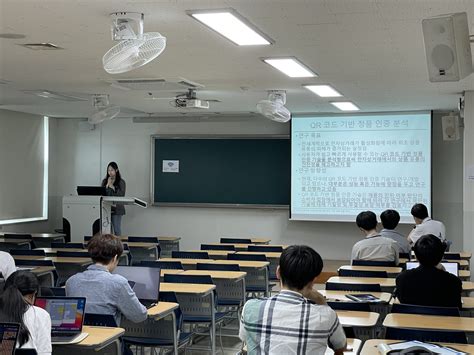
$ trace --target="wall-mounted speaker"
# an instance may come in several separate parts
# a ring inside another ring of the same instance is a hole
[[[459,120],[459,116],[458,115],[450,114],[450,115],[442,117],[442,124],[443,140],[448,141],[455,140],[459,140],[460,138]]]
[[[470,44],[468,18],[466,13],[455,13],[453,14],[443,15],[423,20],[422,25],[429,78],[430,82],[441,82],[458,81],[472,73],[472,57]]]

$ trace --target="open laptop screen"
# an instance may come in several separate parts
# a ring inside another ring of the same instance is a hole
[[[159,295],[160,273],[160,269],[152,267],[130,266],[117,266],[113,273],[121,275],[130,282],[134,282],[133,290],[139,300],[150,302],[157,302]]]
[[[16,323],[0,323],[0,354],[4,354],[9,355],[14,354],[15,347],[19,331],[20,325]]]
[[[44,309],[50,314],[52,329],[52,333],[63,332],[81,332],[84,318],[86,298],[80,297],[40,297],[36,299],[35,305]]]
[[[446,271],[456,276],[458,276],[458,263],[443,262],[442,264]],[[407,262],[406,265],[406,269],[409,270],[415,268],[416,268],[419,266],[419,262]]]

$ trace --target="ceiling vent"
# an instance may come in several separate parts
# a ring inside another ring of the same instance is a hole
[[[27,43],[25,44],[19,44],[19,45],[32,50],[57,50],[64,49],[52,43]]]
[[[186,90],[190,88],[203,88],[203,85],[180,77],[175,78],[150,78],[128,79],[106,80],[112,87],[124,90],[146,91],[150,92],[159,91],[179,91]]]
[[[40,97],[48,99],[52,99],[61,101],[72,102],[88,101],[90,99],[88,98],[84,98],[67,94],[45,90],[22,90],[23,93]]]

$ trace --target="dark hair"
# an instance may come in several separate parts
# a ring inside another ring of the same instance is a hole
[[[377,224],[377,221],[375,213],[371,211],[365,211],[358,214],[356,219],[356,223],[358,227],[368,231],[376,228]]]
[[[321,273],[323,266],[323,261],[320,255],[315,250],[308,246],[293,245],[285,249],[281,254],[279,262],[281,280],[284,285],[299,290],[303,289],[305,286]]]
[[[30,337],[30,333],[24,322],[24,315],[30,306],[24,298],[23,296],[27,295],[36,294],[39,290],[39,283],[37,277],[29,271],[16,271],[8,277],[5,283],[3,291],[0,295],[0,320],[3,322],[11,322],[20,323],[20,330],[18,340],[18,344],[20,347],[26,343]]]
[[[420,203],[416,204],[411,208],[411,212],[412,216],[422,220],[428,217],[429,216],[427,207],[423,204]]]
[[[116,255],[119,259],[123,252],[123,246],[121,240],[117,237],[111,234],[97,234],[88,242],[88,251],[93,261],[106,265],[110,263]]]
[[[396,210],[388,209],[381,213],[380,217],[383,227],[383,228],[392,230],[396,228],[400,220],[400,216],[398,212]]]
[[[115,179],[114,184],[115,187],[119,186],[120,181],[122,180],[120,172],[118,166],[116,162],[109,162],[109,164],[107,166],[106,175],[104,179],[102,181],[102,186],[106,186],[109,178],[108,171],[109,167],[111,167],[116,171],[116,175]]]
[[[428,266],[435,266],[439,264],[443,257],[445,250],[445,244],[436,236],[431,234],[427,234],[420,237],[417,241],[414,246],[414,251],[417,258],[421,265]]]

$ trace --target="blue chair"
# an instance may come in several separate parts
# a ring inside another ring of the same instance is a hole
[[[210,259],[208,253],[206,252],[202,252],[182,251],[172,251],[172,258],[185,259]]]
[[[153,267],[163,269],[168,269],[184,270],[182,263],[178,261],[163,261],[157,260],[159,261],[142,261],[140,262],[140,266]]]
[[[84,243],[88,244],[87,243],[94,237],[92,236],[84,236]]]
[[[113,315],[101,314],[89,313],[85,313],[84,318],[84,325],[90,326],[109,327],[117,327],[117,324],[115,319]]]
[[[237,253],[233,254],[228,254],[227,256],[227,260],[237,260],[256,261],[261,261],[265,262],[268,261],[266,256],[263,254],[240,254]]]
[[[281,246],[271,246],[253,245],[249,245],[248,247],[248,251],[251,252],[283,252],[283,247]]]
[[[202,263],[197,263],[196,265],[196,269],[199,270],[204,270],[223,271],[241,271],[240,266],[237,264],[222,264]]]
[[[352,263],[353,266],[380,266],[393,267],[397,266],[394,261],[382,261],[364,260],[353,260]]]
[[[347,310],[354,311],[371,312],[370,308],[369,303],[347,302],[336,302],[328,301],[327,303],[332,309],[337,310]]]
[[[33,238],[31,234],[10,233],[5,233],[2,238],[5,239],[18,239],[33,240]]]
[[[51,248],[56,249],[62,248],[69,249],[84,249],[84,244],[82,243],[68,243],[52,242],[51,244]]]
[[[42,287],[41,286],[40,291],[41,296],[45,296],[62,297],[66,297],[66,293],[65,288],[61,287]]]
[[[381,292],[381,288],[380,284],[361,284],[343,283],[339,283],[327,282],[325,285],[325,289],[328,290],[350,291],[354,291],[375,292]]]
[[[379,278],[387,278],[388,276],[387,272],[385,271],[373,271],[357,270],[353,270],[339,269],[338,272],[339,276],[344,277],[342,276],[351,277],[360,277]]]
[[[444,260],[461,260],[461,257],[459,253],[445,253],[443,257]]]
[[[12,249],[8,252],[13,256],[13,255],[18,256],[40,256],[44,257],[45,255],[45,251],[41,249],[32,249],[34,250],[26,249]]]
[[[90,255],[88,251],[79,251],[81,252],[75,251],[57,251],[57,257],[71,257],[86,258],[90,258]]]
[[[130,242],[135,242],[152,243],[159,244],[159,240],[158,237],[153,237],[135,236],[128,236],[127,240]]]
[[[418,305],[402,304],[394,303],[391,309],[391,313],[415,314],[424,315],[430,315],[447,316],[460,317],[460,313],[458,308],[454,307],[442,307],[422,306]]]
[[[466,333],[461,331],[450,331],[444,330],[440,331],[426,330],[409,329],[399,328],[391,328],[387,328],[385,337],[386,339],[401,340],[413,340],[415,339],[419,341],[430,342],[440,342],[451,343],[468,344],[467,340]]]
[[[400,252],[399,254],[399,258],[401,259],[404,258],[402,259],[406,259],[410,260],[411,258],[411,254],[409,253],[404,253]]]
[[[252,243],[251,239],[243,238],[220,238],[220,243],[233,244],[252,244]]]
[[[219,245],[205,244],[201,244],[201,250],[216,250],[231,251],[235,251],[235,246],[233,245]]]

